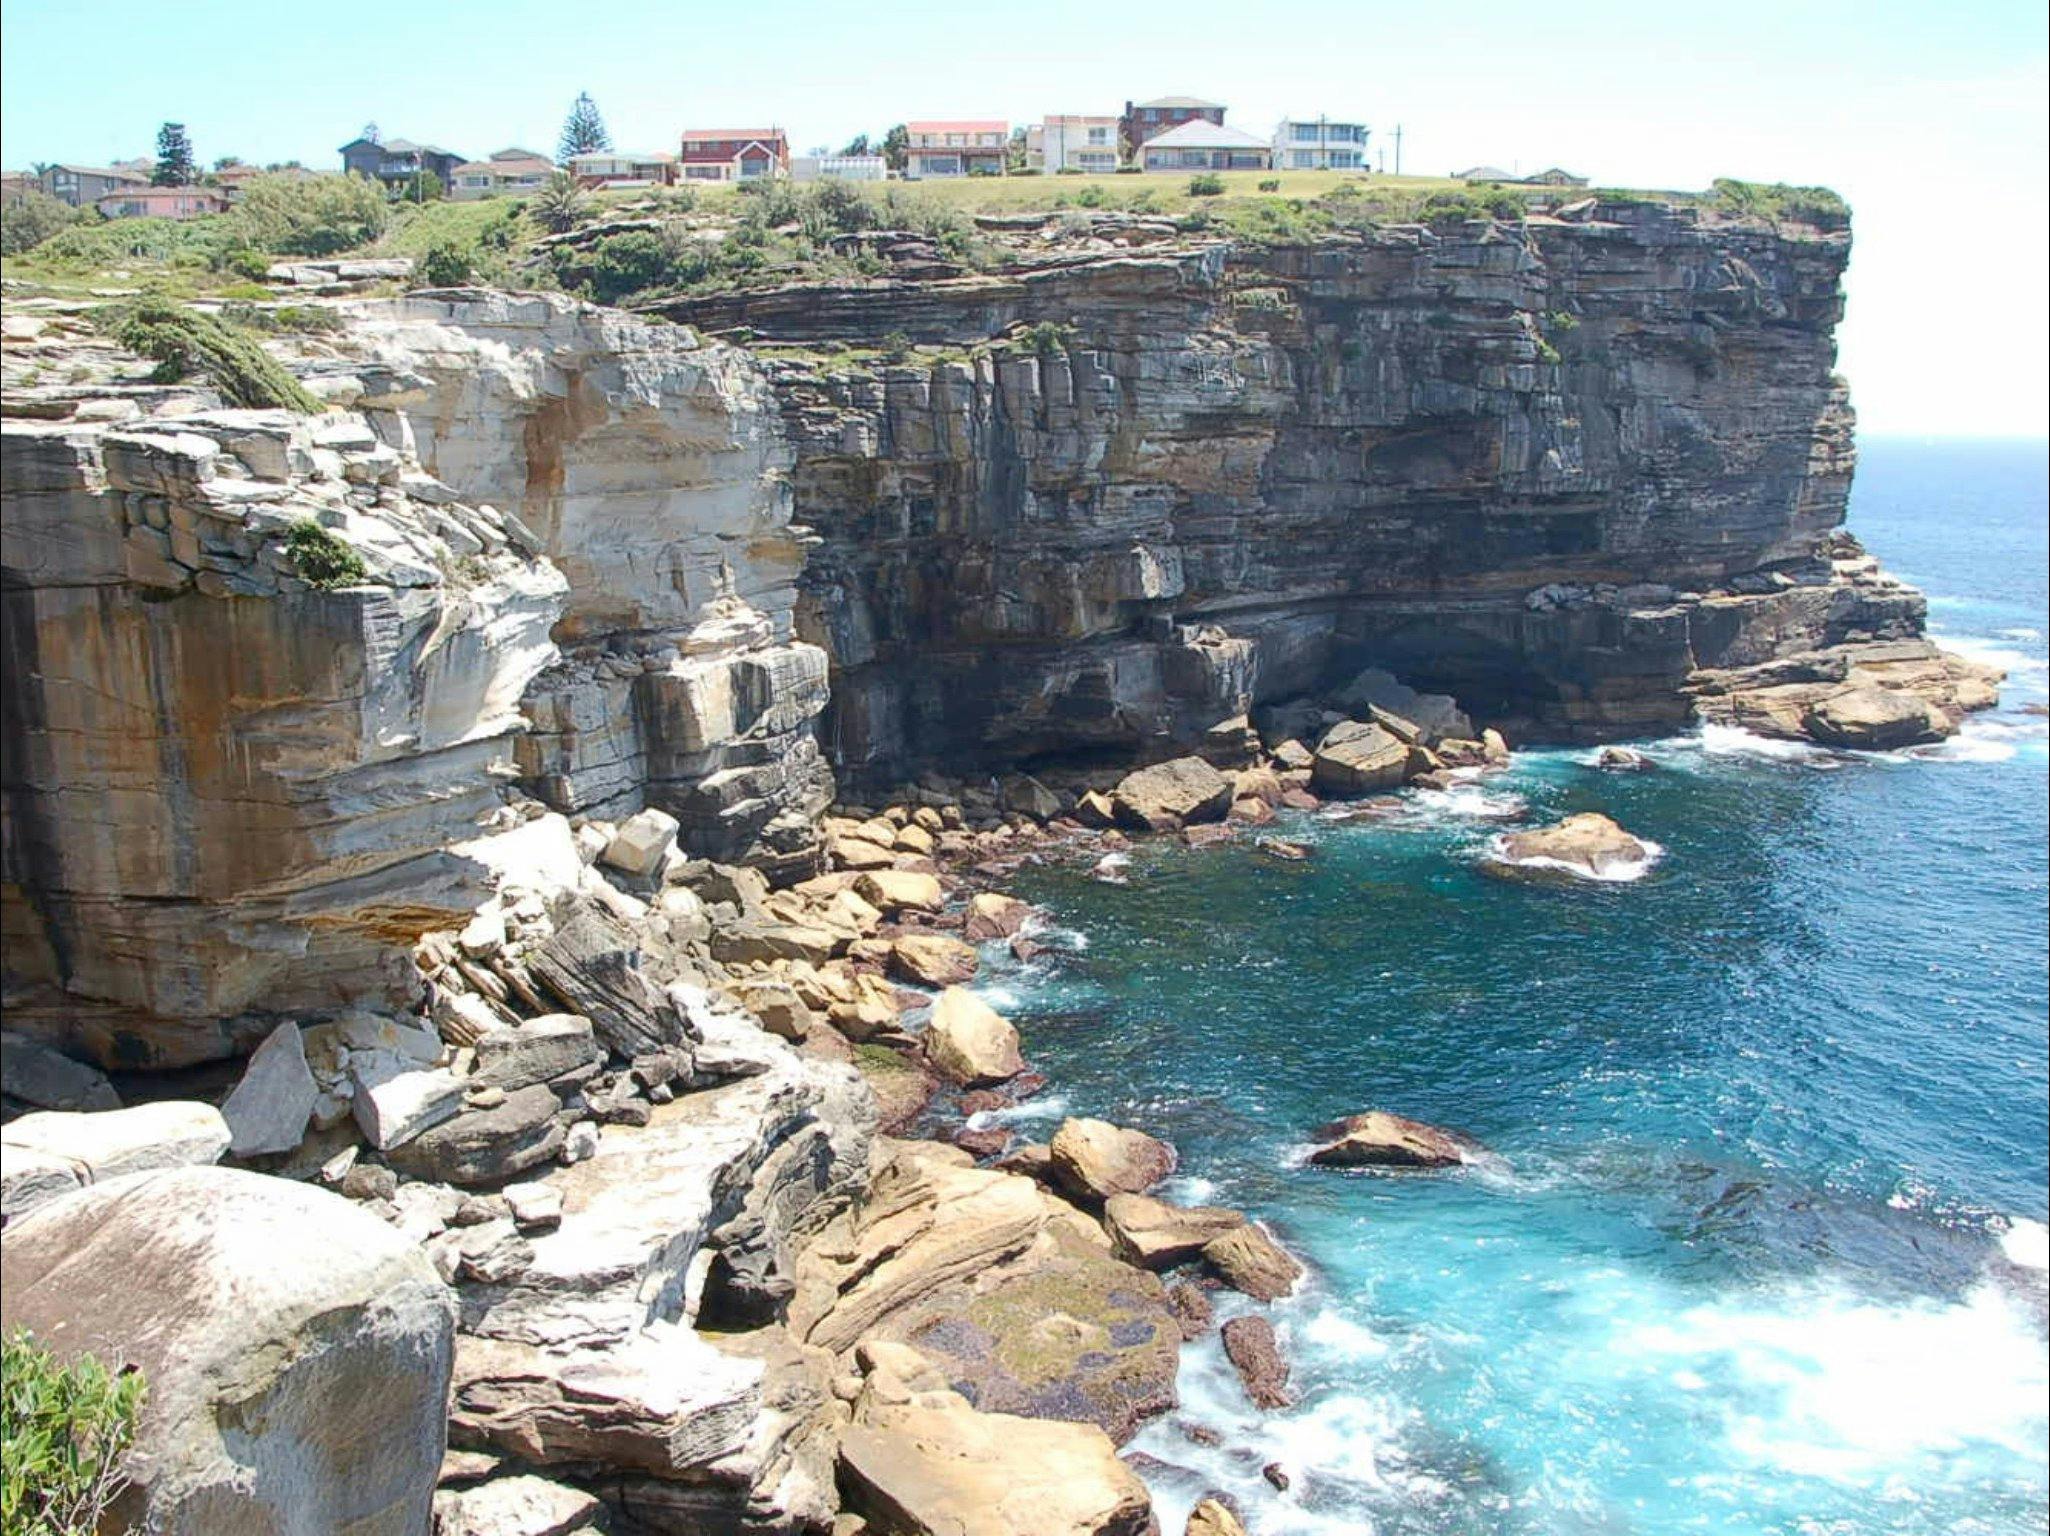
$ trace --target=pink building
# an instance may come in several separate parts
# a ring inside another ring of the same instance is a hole
[[[217,189],[199,186],[168,186],[134,185],[103,194],[94,205],[108,218],[161,217],[179,220],[227,212],[229,204],[226,195]]]

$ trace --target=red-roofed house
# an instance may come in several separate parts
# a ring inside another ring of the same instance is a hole
[[[749,181],[789,175],[791,150],[783,130],[779,128],[735,130],[686,130],[681,137],[681,177],[686,181]]]
[[[909,178],[1004,174],[1009,125],[1003,120],[932,120],[906,122],[908,141],[905,174]]]

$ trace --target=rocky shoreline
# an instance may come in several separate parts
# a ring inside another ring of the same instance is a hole
[[[1287,1401],[1288,1365],[1259,1312],[1302,1282],[1302,1265],[1254,1214],[1161,1201],[1174,1150],[1137,1130],[1079,1117],[1025,1143],[1000,1112],[1044,1089],[1018,1031],[973,990],[984,945],[1036,953],[1035,914],[1005,887],[1027,860],[1068,859],[1115,883],[1146,836],[1313,858],[1276,817],[1466,782],[1530,741],[1643,734],[1699,719],[1856,750],[1941,740],[1998,681],[1923,637],[1921,601],[1833,528],[1849,476],[1848,414],[1826,364],[1843,239],[1596,206],[1577,221],[1370,233],[1295,250],[1191,239],[1006,277],[752,296],[739,318],[777,353],[552,296],[450,291],[337,306],[338,330],[270,344],[323,412],[230,409],[204,379],[166,382],[62,302],[10,307],[4,355],[5,1094],[0,1199],[5,1323],[139,1367],[152,1384],[126,1512],[170,1531],[715,1532],[1146,1532],[1154,1515],[1118,1445],[1173,1403],[1180,1344],[1213,1326],[1213,1289],[1245,1293],[1224,1345],[1256,1404]],[[1503,866],[1613,879],[1656,856],[1624,829],[1583,824],[1505,833]],[[1323,1165],[1449,1167],[1470,1150],[1442,1133],[1370,1111],[1335,1129]],[[916,321],[922,354],[845,364],[832,354],[895,315]],[[1231,1536],[1242,1516],[1212,1498],[1188,1529]],[[1056,311],[1075,332],[1050,352],[1019,338]]]

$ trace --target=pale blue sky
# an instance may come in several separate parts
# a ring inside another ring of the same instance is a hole
[[[1605,0],[1268,8],[1211,0],[1148,8],[1049,0],[994,11],[963,1],[715,5],[639,0],[446,0],[384,10],[231,0],[7,0],[0,19],[0,156],[11,169],[46,160],[100,161],[148,152],[162,119],[184,120],[201,155],[326,165],[365,122],[476,155],[514,142],[549,152],[571,98],[589,89],[622,146],[670,147],[683,127],[783,125],[801,149],[918,116],[1001,116],[1020,123],[1054,111],[1114,111],[1125,99],[1186,92],[1226,102],[1233,121],[1264,132],[1285,111],[1362,117],[1380,150],[1401,122],[1406,171],[1439,173],[1480,161],[1529,170],[1557,162],[1609,184],[1698,187],[1716,175],[1833,184],[1853,203],[1857,240],[1841,359],[1868,431],[1924,434],[2045,435],[2049,269],[2046,265],[2046,33],[2043,1],[1729,0],[1714,8]]]

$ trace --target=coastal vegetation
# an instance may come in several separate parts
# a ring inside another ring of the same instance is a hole
[[[159,364],[152,377],[158,382],[175,383],[197,373],[206,377],[235,405],[254,408],[281,407],[305,414],[316,413],[321,407],[281,363],[264,351],[255,332],[231,321],[191,309],[161,291],[150,290],[101,310],[95,317],[99,329],[126,348]]]
[[[16,1329],[0,1346],[0,1447],[5,1476],[0,1476],[0,1527],[23,1536],[91,1536],[125,1483],[119,1464],[132,1438],[145,1389],[139,1373],[112,1371],[88,1353],[66,1363],[38,1345],[26,1330]]]

